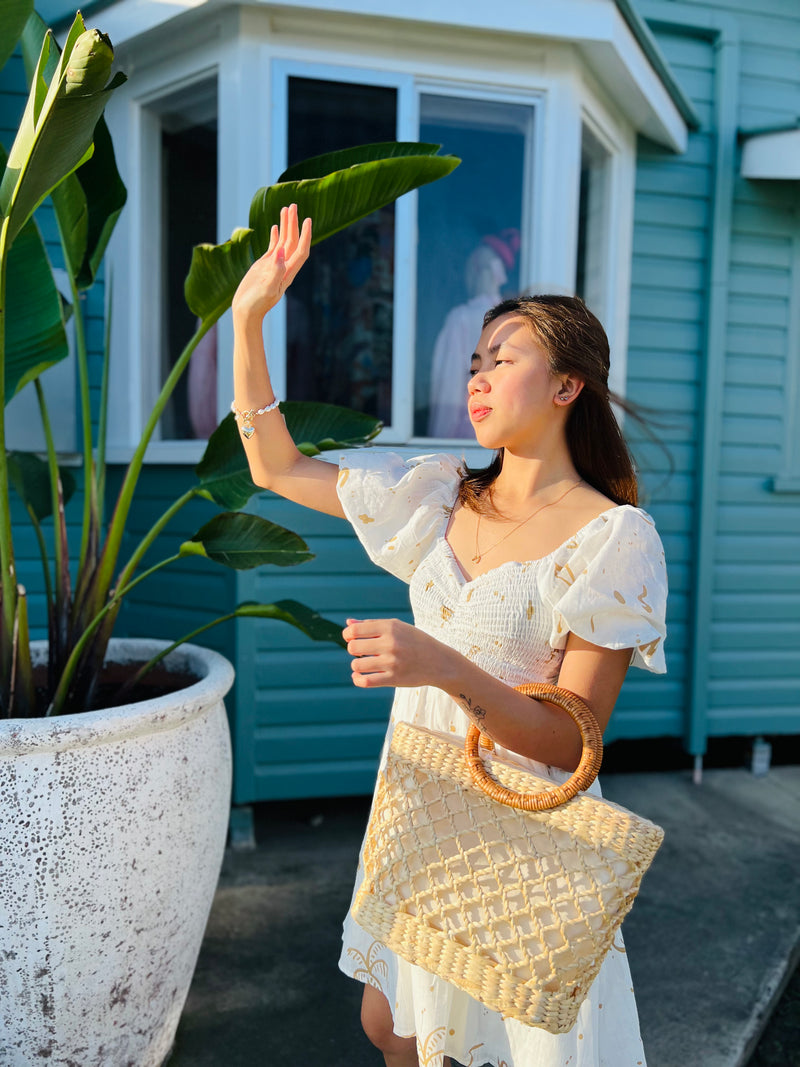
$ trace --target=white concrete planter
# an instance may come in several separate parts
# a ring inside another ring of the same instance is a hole
[[[170,695],[113,709],[51,719],[0,720],[0,1063],[5,1067],[159,1067],[170,1050],[197,959],[222,860],[229,812],[231,772],[230,740],[223,700],[233,681],[232,664],[214,652],[186,644],[167,659],[169,668],[195,676],[198,682]],[[163,644],[151,641],[114,640],[109,657],[117,663],[151,657]]]

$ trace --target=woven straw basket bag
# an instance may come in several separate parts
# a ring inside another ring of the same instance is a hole
[[[449,737],[406,723],[396,723],[368,826],[364,855],[365,877],[352,906],[357,924],[406,960],[446,980],[505,1017],[555,1033],[568,1033],[662,840],[663,829],[610,801],[582,793],[597,776],[602,756],[601,730],[588,707],[573,693],[551,685],[534,683],[518,687],[520,692],[563,708],[579,724],[584,750],[576,773],[561,786],[495,757],[491,775],[482,762],[479,731],[471,725],[464,745]]]

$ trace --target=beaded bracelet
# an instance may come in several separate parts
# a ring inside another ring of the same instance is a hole
[[[238,410],[235,405],[235,400],[231,404],[231,410],[237,420],[241,419],[242,423],[240,428],[243,436],[247,439],[251,438],[255,431],[252,421],[255,416],[266,414],[274,410],[279,407],[280,401],[276,398],[268,405],[260,409]]]

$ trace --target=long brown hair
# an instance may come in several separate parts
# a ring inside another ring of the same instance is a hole
[[[609,343],[601,323],[580,298],[557,295],[536,295],[505,300],[488,311],[484,318],[484,328],[501,316],[512,313],[522,316],[547,354],[551,375],[573,375],[584,382],[583,389],[570,406],[566,426],[566,438],[572,462],[582,479],[617,504],[638,504],[638,490],[633,460],[611,406],[612,401],[627,410],[627,405],[608,390]],[[480,512],[492,511],[491,488],[502,467],[504,453],[501,448],[487,468],[468,471],[461,481],[458,498],[462,505]]]

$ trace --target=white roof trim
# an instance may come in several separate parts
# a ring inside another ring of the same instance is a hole
[[[680,153],[686,150],[688,136],[687,125],[662,81],[612,0],[504,0],[500,25],[497,7],[480,0],[462,0],[457,6],[450,0],[252,0],[245,6],[235,0],[118,0],[98,13],[98,20],[115,45],[121,45],[191,10],[247,6],[277,11],[319,12],[479,31],[499,41],[505,36],[567,42],[577,47],[591,70],[608,91],[617,106],[638,131]]]
[[[742,152],[741,173],[743,177],[751,179],[800,180],[800,128],[788,130],[770,132],[749,136],[744,142]]]

